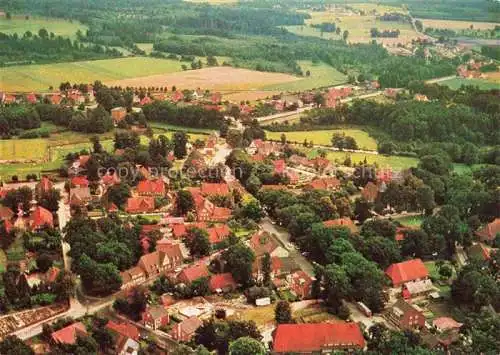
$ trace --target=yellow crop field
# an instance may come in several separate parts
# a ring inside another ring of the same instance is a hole
[[[44,139],[12,139],[8,140],[0,140],[0,161],[5,160],[39,160],[44,158],[46,153],[47,147],[47,141]]]
[[[499,23],[487,22],[475,22],[471,21],[449,20],[445,20],[423,19],[418,19],[423,22],[424,28],[428,27],[440,29],[447,29],[454,30],[465,29],[469,29],[472,24],[474,29],[479,30],[487,30],[494,29]]]

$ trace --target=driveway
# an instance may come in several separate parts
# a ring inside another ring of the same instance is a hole
[[[260,223],[261,228],[265,231],[273,235],[279,243],[283,245],[285,249],[287,249],[291,258],[299,265],[301,269],[309,275],[314,277],[314,269],[312,263],[308,261],[305,257],[301,255],[300,251],[298,251],[296,246],[290,242],[290,235],[285,229],[278,226],[274,225],[269,217],[267,217],[262,219]]]

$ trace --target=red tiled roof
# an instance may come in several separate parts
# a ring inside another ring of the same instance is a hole
[[[36,103],[37,101],[37,99],[34,93],[29,93],[31,94],[26,95],[26,100],[30,103]]]
[[[176,340],[187,340],[182,338],[183,334],[188,337],[192,336],[195,332],[203,323],[198,317],[193,316],[193,317],[188,318],[177,324],[173,326],[169,334]]]
[[[357,228],[353,221],[349,218],[345,217],[343,218],[339,218],[337,219],[324,221],[323,224],[326,227],[347,227],[351,232],[352,233],[357,233]]]
[[[279,246],[269,234],[265,232],[259,231],[252,236],[250,242],[251,247],[255,252],[256,256],[262,255],[266,253],[271,253]]]
[[[202,195],[226,195],[230,193],[229,188],[229,186],[225,183],[202,183],[200,188]]]
[[[378,187],[371,181],[366,184],[361,193],[364,198],[368,201],[372,202],[373,201],[377,198],[378,194]]]
[[[448,317],[438,317],[440,318],[436,318],[433,322],[433,325],[437,328],[443,331],[447,330],[452,329],[460,328],[463,324],[456,321],[452,318]]]
[[[206,223],[202,222],[195,222],[197,223],[184,224],[186,223],[178,224],[174,224],[170,227],[172,227],[172,233],[174,237],[179,239],[184,237],[187,233],[188,229],[193,227],[203,229],[207,229],[207,227]]]
[[[116,172],[113,174],[107,174],[102,177],[102,183],[106,185],[112,185],[116,184],[120,182],[120,179],[116,173]]]
[[[155,179],[157,180],[143,180],[138,183],[137,188],[137,192],[140,194],[159,194],[164,195],[165,193],[165,185],[164,181],[160,179]]]
[[[51,267],[47,272],[46,274],[46,278],[47,282],[54,282],[57,278],[61,270],[59,268],[55,267]]]
[[[184,95],[183,93],[179,91],[175,91],[172,95],[171,97],[172,101],[176,102],[180,101],[184,99]]]
[[[214,207],[211,219],[214,221],[224,221],[230,218],[231,216],[232,210],[228,208],[220,207]]]
[[[388,277],[391,278],[393,285],[399,285],[406,282],[415,280],[419,279],[423,279],[429,276],[428,271],[421,259],[417,258],[399,263],[392,264],[387,268],[385,272]]]
[[[124,323],[115,323],[114,321],[110,320],[105,327],[116,332],[117,333],[122,335],[133,339],[137,341],[139,338],[139,330],[133,325],[132,324],[123,322]]]
[[[274,173],[279,174],[283,174],[285,170],[286,164],[285,165],[285,160],[281,159],[279,160],[277,160],[273,161],[274,169]]]
[[[181,281],[185,282],[190,283],[202,277],[208,277],[209,273],[207,268],[205,264],[201,263],[199,263],[186,268],[182,270],[178,277]]]
[[[38,205],[32,214],[31,217],[32,225],[31,223],[32,228],[37,228],[42,227],[45,225],[49,225],[47,226],[53,227],[53,217],[52,213],[48,210]]]
[[[209,234],[209,240],[211,244],[215,244],[220,242],[224,240],[229,236],[231,232],[229,228],[226,224],[222,224],[224,225],[213,226],[215,227],[210,228],[207,230]]]
[[[479,230],[475,233],[480,239],[484,241],[485,240],[490,241],[494,240],[497,234],[500,233],[500,218],[496,218],[494,221],[486,225],[486,226]]]
[[[212,292],[216,292],[218,289],[223,290],[227,288],[236,288],[237,285],[231,273],[224,273],[222,274],[212,275],[209,281],[209,288]]]
[[[338,187],[340,186],[340,181],[336,178],[333,177],[329,178],[322,178],[316,179],[312,181],[307,186],[313,189],[325,189],[323,190],[339,188]]]
[[[71,184],[78,187],[87,187],[89,186],[89,182],[86,176],[76,176],[71,179]]]
[[[155,207],[155,202],[153,197],[132,197],[127,200],[127,202],[126,211],[130,213],[139,213],[150,212],[154,211]]]
[[[273,351],[279,353],[294,353],[320,351],[324,349],[343,348],[356,348],[363,349],[365,345],[365,341],[362,333],[359,327],[356,323],[311,323],[309,324],[280,324],[276,329],[273,341]]]
[[[43,176],[40,181],[36,186],[36,189],[40,191],[45,192],[49,191],[53,186],[53,185],[49,178],[45,176]]]
[[[8,220],[14,217],[14,212],[9,208],[5,206],[1,206],[0,204],[0,220]]]
[[[80,322],[76,322],[78,323],[74,323],[51,334],[52,339],[57,343],[68,344],[75,344],[78,335],[86,335],[87,333],[84,324]]]
[[[140,101],[139,105],[140,104],[142,106],[144,105],[151,104],[153,101],[150,97],[146,96]]]
[[[62,100],[62,96],[59,94],[53,94],[55,95],[51,95],[50,98],[51,104],[55,105],[59,105],[60,104]]]

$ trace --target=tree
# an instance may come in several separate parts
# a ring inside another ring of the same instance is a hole
[[[371,215],[370,208],[371,210],[371,205],[366,199],[362,198],[357,198],[355,201],[354,214],[357,220],[358,220],[362,223],[367,219],[371,217]]]
[[[314,94],[313,101],[317,107],[324,106],[325,102],[325,99],[322,93],[318,92]]]
[[[26,213],[29,212],[31,202],[33,198],[33,194],[31,188],[25,186],[15,190],[9,190],[6,194],[3,200],[3,205],[10,208],[14,212],[18,211],[18,208],[21,207]]]
[[[44,28],[40,28],[38,32],[38,36],[42,39],[47,39],[49,35],[47,30]]]
[[[95,135],[96,136],[92,136],[90,140],[93,145],[93,153],[96,154],[100,154],[104,153],[104,149],[101,143],[100,142],[99,136]]]
[[[226,137],[226,141],[231,147],[235,148],[239,148],[243,146],[243,137],[242,133],[238,130],[234,129],[229,129],[229,130]]]
[[[283,145],[285,145],[287,141],[286,138],[286,136],[283,132],[280,137],[280,140]]]
[[[374,220],[366,221],[363,225],[360,234],[366,237],[371,236],[382,236],[391,240],[395,240],[396,229],[396,225],[389,220],[385,219],[372,219]]]
[[[54,188],[51,188],[51,189],[42,193],[41,196],[37,196],[37,201],[39,205],[47,209],[52,212],[56,212],[59,208],[59,202],[61,198],[60,191]]]
[[[187,234],[185,238],[185,243],[190,252],[191,255],[198,258],[200,257],[209,255],[211,250],[211,246],[208,236],[209,238],[208,232],[204,229],[193,227],[194,228],[189,228]]]
[[[265,253],[261,260],[261,266],[263,277],[263,285],[269,287],[271,284],[271,270],[272,264],[271,257],[269,253]]]
[[[359,249],[364,257],[379,264],[382,269],[386,269],[390,265],[401,260],[399,248],[394,239],[391,239],[379,236],[373,236],[371,237],[365,238],[358,241],[360,245]]]
[[[37,256],[36,262],[39,271],[43,273],[47,272],[52,265],[53,261],[51,256],[46,253],[42,253]]]
[[[436,204],[435,205],[434,196],[434,192],[429,186],[425,185],[420,187],[416,190],[417,196],[417,203],[420,208],[427,214],[432,214],[432,212]]]
[[[186,156],[187,152],[186,144],[188,143],[188,137],[186,133],[181,131],[179,131],[174,133],[173,139],[174,149],[173,149],[175,157],[178,159],[182,159]]]
[[[257,200],[253,199],[252,200],[248,202],[243,204],[241,208],[241,215],[242,217],[251,219],[255,221],[255,222],[259,222],[263,216],[264,215],[262,209],[259,202]]]
[[[344,30],[343,35],[343,40],[346,41],[347,41],[348,35],[349,37],[349,32],[348,30]]]
[[[226,261],[228,267],[233,277],[237,282],[247,286],[252,283],[252,265],[255,260],[255,255],[252,249],[251,249],[242,242],[236,244],[231,246],[226,250],[222,253],[222,259]]]
[[[281,324],[288,324],[293,323],[292,314],[290,305],[288,301],[281,300],[276,304],[275,311],[275,319],[276,323]]]
[[[248,337],[241,337],[231,343],[229,347],[229,351],[230,355],[264,355],[267,353],[262,344],[258,341],[252,338]]]
[[[180,190],[177,194],[176,205],[176,209],[177,215],[181,216],[186,214],[194,209],[194,200],[192,195],[190,191],[184,190]]]
[[[0,343],[0,354],[4,354],[27,355],[33,355],[35,354],[33,350],[20,339],[14,335],[7,335]]]
[[[108,201],[114,203],[117,207],[123,206],[131,195],[130,188],[128,184],[124,182],[119,183],[119,184],[111,186],[108,190],[107,197],[108,197]]]
[[[122,283],[122,279],[116,266],[111,263],[99,263],[93,260],[84,254],[80,259],[77,267],[84,287],[87,292],[97,295],[108,295],[117,291],[120,289]]]

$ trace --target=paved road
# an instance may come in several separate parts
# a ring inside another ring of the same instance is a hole
[[[432,79],[425,81],[425,83],[430,84],[436,83],[448,80],[453,79],[457,77],[456,75],[453,75],[449,76],[437,78]]]
[[[310,276],[314,276],[314,269],[312,264],[303,256],[300,253],[293,244],[292,248],[288,247],[293,243],[290,243],[290,236],[288,232],[283,228],[277,226],[272,223],[270,218],[266,217],[259,223],[263,230],[276,236],[277,240],[289,251],[289,254],[300,267],[304,271]]]

